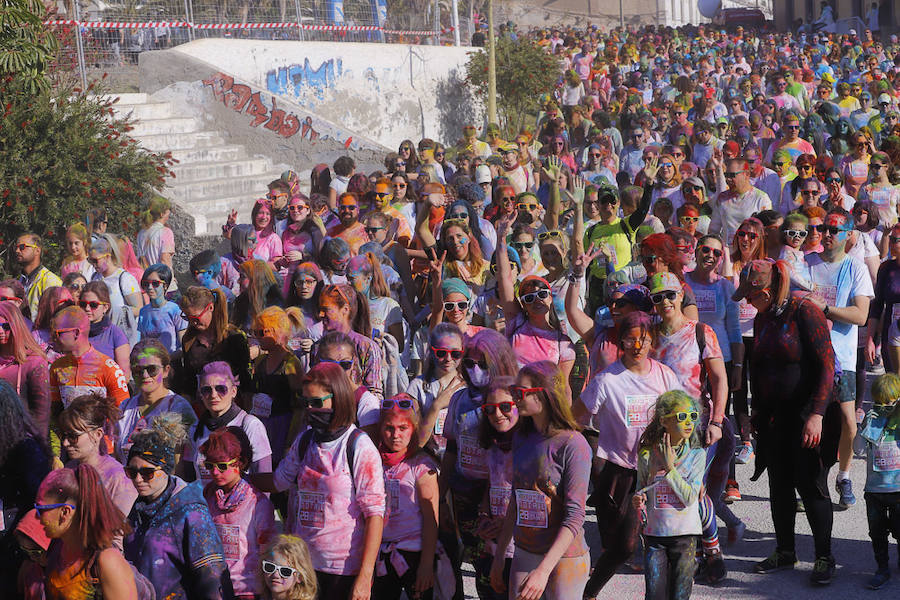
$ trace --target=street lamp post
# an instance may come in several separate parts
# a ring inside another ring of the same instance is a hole
[[[488,46],[488,123],[499,123],[497,118],[496,97],[496,65],[495,42],[493,18],[493,0],[488,0],[487,4],[488,16],[488,37],[487,35]]]

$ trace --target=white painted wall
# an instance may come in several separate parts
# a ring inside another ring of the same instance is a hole
[[[454,142],[460,135],[463,121],[481,122],[481,113],[472,114],[473,102],[462,97],[466,92],[462,83],[468,54],[473,48],[385,44],[204,39],[172,49],[209,63],[225,73],[288,97],[321,116],[394,149],[403,140],[427,137],[446,142]]]

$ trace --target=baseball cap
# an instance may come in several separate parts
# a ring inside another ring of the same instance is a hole
[[[518,145],[511,143],[507,143],[502,145],[498,149],[500,154],[508,153],[510,152],[514,152],[518,153]]]
[[[615,293],[621,293],[622,297],[617,299],[617,302],[625,301],[633,305],[639,310],[649,313],[652,309],[652,304],[649,291],[645,286],[636,284],[626,284],[619,286],[612,291]]]
[[[664,291],[673,291],[680,292],[684,288],[681,282],[672,272],[658,272],[651,276],[648,282],[648,286],[651,294],[658,293]]]
[[[774,261],[767,259],[758,259],[750,262],[743,268],[740,274],[740,283],[731,300],[738,301],[747,297],[754,292],[762,290],[770,286],[772,281],[774,266]]]
[[[878,102],[881,103],[886,103],[890,104],[892,101],[892,99],[890,95],[886,93],[882,93],[878,98]]]
[[[479,184],[486,183],[490,183],[492,179],[490,168],[486,165],[483,164],[476,167],[475,174],[475,182]]]

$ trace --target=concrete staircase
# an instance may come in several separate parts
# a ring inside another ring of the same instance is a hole
[[[250,157],[243,146],[226,143],[222,132],[206,130],[202,121],[198,118],[177,116],[173,105],[168,102],[154,102],[144,93],[117,94],[119,100],[113,107],[118,116],[125,117],[130,115],[134,129],[129,134],[148,150],[162,152],[170,151],[179,162],[170,169],[176,174],[167,180],[168,187],[161,193],[179,205],[195,219],[196,235],[217,234],[231,209],[238,209],[238,222],[248,223],[254,200],[266,195],[268,183],[277,178],[288,167],[274,164],[266,157]]]

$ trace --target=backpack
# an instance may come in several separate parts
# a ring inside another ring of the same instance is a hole
[[[355,485],[353,470],[357,440],[366,433],[360,429],[355,427],[350,433],[346,448],[347,461],[350,471],[351,482]],[[298,457],[301,463],[312,441],[313,432],[311,428],[302,433],[298,445]]]
[[[127,338],[130,346],[134,346],[140,339],[140,333],[138,329],[138,318],[134,313],[130,306],[125,301],[125,295],[122,286],[122,278],[126,271],[123,269],[118,278],[118,285],[121,296],[123,300],[123,306],[115,311],[111,316],[112,322],[121,329]]]

